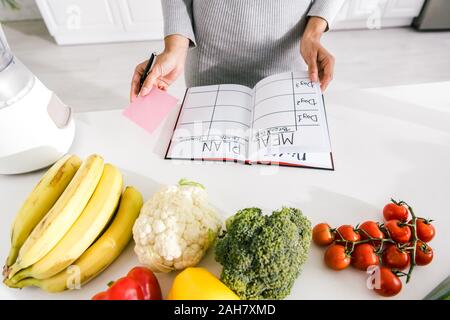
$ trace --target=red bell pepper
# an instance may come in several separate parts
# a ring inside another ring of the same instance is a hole
[[[114,282],[107,291],[101,292],[93,296],[91,300],[161,300],[162,298],[161,290],[157,279],[151,270],[144,267],[136,267],[131,269],[127,275]]]

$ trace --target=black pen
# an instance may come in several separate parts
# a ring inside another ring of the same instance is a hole
[[[142,86],[143,85],[148,74],[151,69],[152,68],[155,61],[155,59],[157,55],[155,52],[153,52],[150,57],[142,75],[141,74],[140,82],[140,86],[139,90],[141,90]]]

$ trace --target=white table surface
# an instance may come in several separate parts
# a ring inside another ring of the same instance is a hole
[[[392,197],[410,202],[418,215],[434,218],[437,234],[431,245],[435,251],[434,261],[429,266],[416,268],[411,281],[395,299],[421,299],[450,273],[449,233],[450,229],[450,215],[448,207],[450,192],[450,82],[332,93],[325,96],[336,169],[335,172],[284,167],[252,166],[230,163],[173,162],[162,159],[177,114],[175,110],[154,134],[150,135],[120,115],[120,111],[110,111],[76,114],[77,133],[71,152],[83,157],[95,152],[122,169],[126,184],[138,187],[147,200],[162,184],[174,184],[183,177],[201,182],[207,187],[211,203],[217,208],[224,219],[243,207],[256,206],[268,211],[286,205],[301,208],[314,224],[325,221],[334,226],[353,224],[367,220],[381,221],[383,205]],[[323,263],[323,249],[312,245],[309,259],[295,285],[289,299],[376,299],[381,298],[366,288],[366,273],[349,268],[339,273],[326,268]],[[105,289],[108,282],[125,275],[130,268],[138,264],[131,243],[125,252],[102,274],[81,289],[57,294],[48,294],[36,288],[17,290],[0,285],[0,299],[88,299],[97,292]],[[5,260],[9,247],[9,229],[15,213],[43,172],[13,176],[0,176],[0,220],[0,257]],[[201,264],[218,276],[220,268],[210,251]],[[164,295],[168,292],[175,273],[158,275]]]

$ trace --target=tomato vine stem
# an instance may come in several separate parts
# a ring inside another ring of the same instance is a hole
[[[391,199],[392,202],[399,205],[406,206],[408,210],[412,217],[411,223],[409,224],[404,224],[409,226],[412,230],[412,246],[406,248],[411,250],[411,260],[410,267],[406,275],[406,283],[408,283],[411,277],[413,271],[416,264],[416,253],[417,247],[416,249],[418,239],[417,234],[417,217],[415,214],[413,209],[409,204],[402,200],[398,202],[397,202],[393,199]]]

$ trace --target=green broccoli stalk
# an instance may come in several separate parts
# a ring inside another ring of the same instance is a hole
[[[263,215],[259,208],[247,208],[239,211],[226,221],[226,230],[217,241],[215,249],[215,258],[223,267],[220,279],[242,299],[283,299],[288,295],[296,279],[300,274],[302,265],[306,262],[308,255],[311,239],[311,222],[297,209],[283,207],[280,211],[275,211],[270,215]]]

